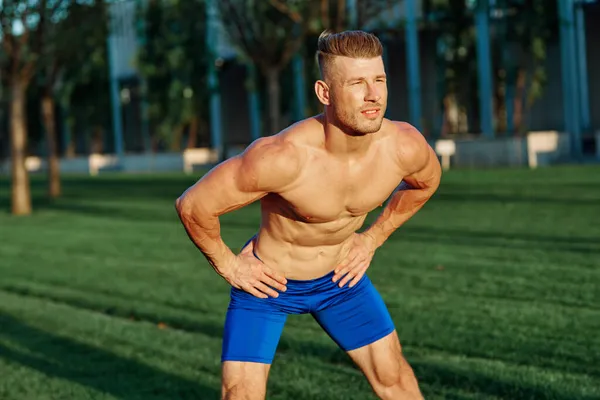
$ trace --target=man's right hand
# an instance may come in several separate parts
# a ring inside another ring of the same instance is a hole
[[[234,287],[245,291],[259,298],[278,297],[279,293],[272,288],[282,291],[286,291],[286,286],[287,280],[279,273],[270,268],[260,260],[255,257],[253,253],[253,241],[241,251],[240,254],[233,258],[226,273],[222,275],[227,282]]]

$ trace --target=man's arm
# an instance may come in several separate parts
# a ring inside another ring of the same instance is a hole
[[[399,163],[407,173],[399,187],[391,197],[388,203],[376,220],[364,233],[373,238],[375,247],[380,247],[394,231],[412,217],[416,212],[422,208],[435,192],[440,184],[441,174],[441,168],[435,152],[428,144],[423,136],[414,128],[407,124],[403,124],[401,134],[405,136],[400,143]]]
[[[226,245],[222,239],[220,232],[219,216],[238,209],[255,201],[270,193],[280,192],[293,183],[300,170],[299,157],[292,145],[283,141],[278,136],[256,140],[244,153],[223,162],[214,168],[186,191],[176,200],[176,209],[180,219],[188,235],[197,248],[202,252],[216,272],[223,276],[227,275],[236,256]]]

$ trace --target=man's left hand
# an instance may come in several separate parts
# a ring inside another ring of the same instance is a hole
[[[369,235],[365,233],[355,233],[350,243],[350,247],[345,258],[335,270],[334,276],[332,280],[334,283],[341,279],[339,283],[339,287],[343,287],[350,281],[349,287],[352,287],[358,283],[370,265],[372,259],[375,251],[375,240]]]

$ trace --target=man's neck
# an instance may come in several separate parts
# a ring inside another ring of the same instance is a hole
[[[325,148],[332,154],[339,156],[346,156],[359,157],[363,155],[368,151],[369,147],[373,140],[373,134],[355,134],[355,132],[343,128],[333,122],[328,120],[327,116],[323,113],[322,119],[325,135]]]

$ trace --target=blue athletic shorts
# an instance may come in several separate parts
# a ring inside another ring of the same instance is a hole
[[[394,324],[381,297],[366,274],[362,278],[354,287],[349,288],[347,283],[342,289],[331,280],[335,273],[331,272],[323,277],[311,280],[287,280],[287,291],[279,293],[279,297],[262,299],[236,288],[231,288],[230,301],[225,322],[221,361],[243,361],[271,364],[274,357],[287,316],[291,314],[301,314],[310,313],[325,331],[342,350],[349,351],[373,343],[394,331]]]

